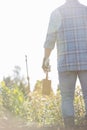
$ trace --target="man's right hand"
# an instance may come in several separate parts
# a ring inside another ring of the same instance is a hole
[[[49,58],[43,58],[42,68],[44,72],[50,72],[50,67],[49,62]]]

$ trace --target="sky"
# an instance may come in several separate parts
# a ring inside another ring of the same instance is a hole
[[[21,69],[21,75],[25,76],[26,79],[26,68],[25,55],[27,55],[28,67],[29,74],[30,80],[31,90],[33,89],[35,84],[37,80],[41,80],[45,78],[45,75],[41,67],[42,65],[43,56],[44,52],[43,45],[45,41],[48,25],[51,12],[56,8],[61,5],[66,1],[64,0],[0,0],[0,81],[2,80],[5,75],[5,77],[8,76],[13,75],[14,66],[18,65]],[[56,90],[58,83],[57,65],[56,58],[56,48],[55,48],[52,53],[50,57],[51,71],[49,74],[49,78],[52,82],[52,87],[55,91]],[[87,1],[85,0],[80,0],[80,2],[87,5]]]

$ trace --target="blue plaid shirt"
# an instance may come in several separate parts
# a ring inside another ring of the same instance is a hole
[[[57,47],[57,51],[58,65],[58,70],[61,71],[72,71],[87,70],[87,6],[81,4],[77,1],[75,2],[67,2],[63,5],[52,12],[49,23],[48,30],[45,43],[44,46],[44,48],[48,48],[53,49],[56,42]]]

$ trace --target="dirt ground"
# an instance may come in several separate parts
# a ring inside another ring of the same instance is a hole
[[[2,117],[0,117],[0,130],[66,130],[63,128],[61,128],[57,126],[47,127],[37,128],[35,123],[31,125],[31,124],[26,125],[24,121],[22,121],[24,120],[18,117],[13,116],[10,112],[6,112],[4,116]],[[87,126],[83,127],[85,126],[79,126],[81,127],[74,129],[77,130],[87,130]]]

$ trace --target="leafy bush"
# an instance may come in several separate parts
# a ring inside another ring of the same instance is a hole
[[[7,87],[4,82],[1,82],[0,86],[1,90],[0,99],[0,113],[3,112],[3,107],[5,108],[17,116],[21,117],[25,120],[26,124],[34,123],[37,126],[42,126],[47,125],[45,126],[52,125],[61,125],[62,127],[63,123],[61,111],[61,99],[60,90],[58,90],[56,95],[52,93],[52,94],[48,96],[44,95],[41,94],[41,90],[40,93],[38,91],[30,92],[27,97],[26,99],[24,94],[18,86],[14,84],[14,87]],[[81,88],[79,87],[77,87],[75,94],[75,103],[74,101],[75,109],[76,122],[77,124],[81,123],[81,120],[80,120],[84,115],[85,114],[84,103]]]

